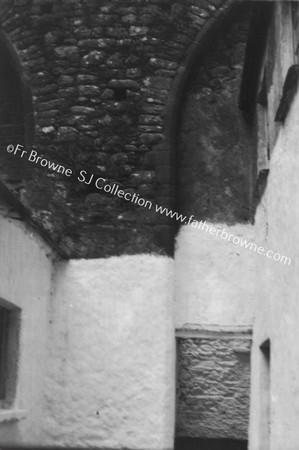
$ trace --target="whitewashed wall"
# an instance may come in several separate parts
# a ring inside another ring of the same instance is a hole
[[[299,96],[297,92],[284,125],[280,125],[278,137],[271,156],[270,172],[266,191],[257,213],[256,222],[256,234],[258,239],[263,240],[264,246],[292,259],[291,265],[285,264],[262,258],[257,259],[258,283],[256,310],[256,318],[253,337],[251,407],[249,441],[249,450],[282,450],[294,450],[298,448],[299,434],[298,422],[299,418],[299,350],[298,343],[299,335],[298,328],[299,306],[298,300],[299,284],[298,268],[299,246],[299,154],[298,150],[299,134]],[[290,19],[290,15],[285,14],[287,5],[276,3],[276,64],[269,99],[269,114],[274,116],[277,102],[272,94],[276,92],[279,100],[282,93],[282,85],[289,66],[294,63]],[[270,339],[271,345],[269,394],[263,383],[263,373],[265,368],[260,347],[266,339]],[[271,412],[265,418],[265,403],[267,394]],[[269,421],[270,441],[267,445],[267,421]]]
[[[100,446],[108,448],[170,449],[173,444],[174,418],[174,343],[173,310],[173,262],[165,257],[140,255],[117,257],[105,259],[71,261],[56,267],[55,292],[50,305],[50,316],[51,324],[49,328],[47,370],[44,410],[45,414],[43,441],[49,445],[85,446]]]
[[[0,298],[9,302],[21,308],[21,332],[17,390],[15,401],[10,410],[0,410],[0,443],[31,443],[40,442],[41,436],[41,423],[43,419],[43,395],[45,387],[46,345],[48,320],[47,311],[51,288],[52,265],[51,261],[46,255],[49,250],[44,246],[39,238],[19,222],[0,217]]]
[[[0,410],[0,444],[9,444],[87,447],[92,446],[111,448],[145,448],[165,449],[172,448],[174,425],[175,347],[173,317],[173,263],[169,258],[154,256],[131,256],[98,260],[85,260],[71,261],[53,266],[47,255],[48,250],[37,237],[20,223],[0,218],[0,298],[10,302],[21,308],[21,338],[17,393],[14,405],[10,410]]]
[[[248,249],[234,244],[231,237],[230,241],[221,238],[221,232],[217,236],[190,226],[182,227],[177,240],[177,249],[175,259],[175,293],[176,315],[176,327],[180,328],[184,326],[199,324],[203,326],[216,325],[220,327],[252,327],[255,287],[254,253]],[[248,241],[254,241],[254,231],[252,225],[242,225],[228,226],[224,224],[215,224],[209,223],[208,226],[216,228]]]

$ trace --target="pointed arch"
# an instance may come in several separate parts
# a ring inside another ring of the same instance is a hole
[[[255,130],[244,122],[242,114],[238,107],[239,94],[236,94],[237,85],[240,81],[240,69],[244,64],[242,60],[245,54],[245,48],[252,7],[251,3],[227,0],[206,23],[189,48],[184,63],[179,70],[170,92],[165,123],[166,145],[164,150],[168,151],[173,182],[173,207],[184,215],[194,214],[198,220],[220,221],[230,223],[247,222],[251,219],[252,199],[255,158]],[[190,84],[198,70],[204,71],[206,64],[210,64],[208,79],[202,86],[208,85],[215,75],[215,80],[223,86],[220,72],[224,70],[235,77],[232,96],[225,88],[201,88],[200,100],[198,100],[201,128],[197,132],[194,128],[189,139],[194,139],[195,131],[199,144],[185,144],[191,146],[187,154],[179,150],[181,135],[179,140],[180,125],[184,123],[185,130],[188,117],[183,114],[186,95],[190,90]],[[241,28],[242,44],[242,53],[235,44],[235,55],[230,44],[222,44],[223,37],[230,36],[232,24],[238,24],[240,20],[246,20],[246,27]],[[238,59],[238,70],[227,61],[223,63],[221,51],[211,65],[213,48],[220,44],[225,46],[224,51],[231,54],[228,58]],[[183,168],[183,175],[178,175],[185,163],[180,159],[184,153],[189,161],[187,166]],[[216,103],[214,107],[208,99],[210,93]],[[199,189],[204,197],[201,201],[195,191]],[[190,197],[187,203],[182,200],[186,197]],[[244,6],[247,12],[244,17]],[[227,114],[224,108],[228,108]],[[224,151],[225,157],[221,156]],[[213,163],[208,162],[212,159]]]
[[[0,76],[1,80],[0,87],[0,112],[1,142],[6,141],[10,138],[20,139],[19,143],[27,147],[32,144],[34,132],[34,122],[32,96],[29,81],[26,76],[18,54],[10,40],[4,32],[0,29]]]
[[[236,0],[226,0],[222,6],[215,12],[213,16],[209,18],[203,27],[198,33],[189,48],[183,65],[181,65],[172,86],[166,109],[165,135],[170,148],[174,148],[177,128],[177,124],[179,119],[179,110],[187,81],[197,61],[205,55],[209,49],[209,43],[213,38],[228,22],[231,17],[231,13],[237,2]]]

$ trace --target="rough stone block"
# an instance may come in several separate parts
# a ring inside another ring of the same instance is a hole
[[[62,59],[66,59],[72,62],[76,62],[78,61],[80,57],[78,48],[74,46],[60,46],[62,47],[57,47],[54,49],[54,53],[57,58]]]
[[[108,84],[109,87],[112,88],[119,88],[130,89],[134,90],[139,89],[139,85],[137,82],[130,79],[124,80],[120,80],[112,79]]]
[[[78,133],[76,129],[72,127],[59,127],[57,133],[57,138],[56,138],[58,142],[71,142],[76,140],[78,136]]]
[[[82,66],[87,67],[101,64],[105,59],[106,57],[105,53],[95,50],[93,51],[92,51],[83,57],[81,61]]]
[[[201,338],[186,339],[178,338],[178,381],[177,396],[178,412],[177,435],[184,436],[206,438],[221,438],[247,440],[249,405],[250,377],[250,340],[234,339],[223,339],[219,336],[208,339]],[[247,351],[241,355],[236,351],[239,347]]]

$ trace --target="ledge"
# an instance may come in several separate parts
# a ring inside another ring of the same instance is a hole
[[[189,338],[219,339],[233,339],[252,340],[252,328],[249,326],[228,326],[208,325],[204,326],[196,324],[186,324],[180,328],[176,328],[176,337],[188,339]]]
[[[26,418],[27,414],[27,410],[8,409],[7,410],[3,409],[1,410],[0,408],[0,424],[4,422],[13,421],[18,421],[23,419]]]

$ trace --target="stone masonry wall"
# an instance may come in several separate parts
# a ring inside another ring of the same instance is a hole
[[[177,352],[177,425],[176,436],[207,438],[225,438],[247,440],[249,405],[250,373],[250,351],[251,341],[242,339],[200,338],[178,338]]]
[[[13,2],[3,0],[1,28],[14,46],[24,71],[24,76],[32,92],[35,126],[33,149],[41,156],[71,169],[73,174],[70,178],[52,171],[33,162],[27,162],[31,175],[22,188],[20,197],[31,212],[32,219],[47,231],[69,257],[93,257],[154,251],[158,253],[171,252],[173,243],[172,226],[167,219],[154,211],[105,193],[94,185],[98,176],[117,184],[125,191],[166,206],[172,206],[174,198],[174,166],[165,135],[165,117],[168,100],[176,76],[183,69],[187,52],[196,35],[208,23],[212,23],[221,12],[225,0],[191,0],[176,2],[165,0],[127,0],[98,1],[94,0],[17,0]],[[1,144],[1,153],[5,151],[6,144],[24,144],[17,135],[14,142],[7,136],[7,142]],[[17,156],[6,155],[7,159],[14,160],[16,165],[21,163]],[[85,177],[78,181],[78,176],[83,169]],[[89,183],[92,173],[95,178]]]

